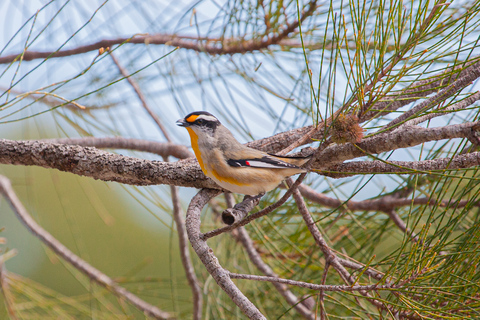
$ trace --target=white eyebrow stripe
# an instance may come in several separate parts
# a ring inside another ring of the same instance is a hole
[[[208,121],[215,121],[215,122],[219,120],[213,116],[205,115],[199,115],[196,120],[201,119]]]

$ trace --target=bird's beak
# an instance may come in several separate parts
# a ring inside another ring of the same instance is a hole
[[[180,119],[176,121],[176,123],[177,125],[183,127],[187,127],[191,125],[183,119]]]

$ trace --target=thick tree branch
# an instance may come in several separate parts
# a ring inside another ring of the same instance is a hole
[[[95,148],[46,143],[37,141],[22,141],[0,140],[0,164],[33,165],[46,168],[54,168],[59,170],[106,181],[114,181],[134,185],[151,185],[162,184],[201,188],[205,187],[220,188],[211,180],[206,178],[195,159],[190,159],[173,163],[158,161],[151,161],[109,153]]]
[[[333,145],[326,148],[315,157],[312,167],[314,169],[329,167],[330,170],[332,164],[337,163],[372,154],[378,154],[398,149],[411,147],[417,145],[430,141],[436,141],[445,139],[464,138],[470,135],[472,129],[478,126],[478,122],[471,122],[462,124],[431,128],[414,127],[406,126],[392,132],[382,133],[365,139],[361,142],[356,144],[349,143],[340,145]]]
[[[76,268],[87,276],[93,281],[106,288],[119,297],[126,300],[143,312],[148,316],[158,319],[164,319],[171,318],[170,314],[161,310],[158,308],[147,303],[125,289],[119,286],[109,277],[93,267],[72,252],[33,220],[17,197],[12,188],[9,180],[5,176],[0,176],[0,192],[7,200],[17,217],[29,231],[51,249]]]
[[[186,146],[168,142],[166,143],[155,141],[118,137],[105,137],[103,138],[89,137],[83,138],[62,138],[38,140],[41,142],[49,142],[58,144],[77,145],[87,147],[119,149],[125,149],[153,153],[162,156],[163,158],[171,156],[181,159],[191,158],[195,156],[190,152]]]
[[[220,189],[211,179],[206,178],[195,159],[191,159],[170,163],[143,160],[109,153],[92,148],[85,148],[78,146],[54,144],[36,141],[22,141],[0,140],[0,163],[20,165],[34,165],[46,168],[52,168],[105,181],[115,181],[127,184],[142,185],[164,184],[200,188]],[[409,147],[426,142],[447,139],[470,137],[472,129],[478,127],[478,123],[467,123],[434,128],[404,127],[395,131],[381,134],[365,139],[360,143],[355,145],[351,144],[333,145],[326,148],[318,154],[311,169],[322,169],[322,173],[334,177],[347,176],[353,174],[387,173],[396,172],[422,173],[434,170],[452,170],[472,167],[480,164],[480,158],[478,153],[458,155],[453,158],[409,162],[397,161],[391,161],[387,163],[380,161],[374,161],[352,162],[334,165],[333,164],[358,157],[390,151],[395,149]],[[178,157],[187,155],[183,153]],[[350,174],[341,174],[346,172]]]
[[[200,218],[202,209],[211,198],[219,194],[217,190],[203,189],[193,197],[187,210],[186,227],[188,236],[194,250],[213,278],[217,283],[227,294],[249,319],[266,319],[257,308],[235,285],[229,277],[229,272],[222,267],[212,250],[202,238],[200,230],[200,226],[201,222]]]

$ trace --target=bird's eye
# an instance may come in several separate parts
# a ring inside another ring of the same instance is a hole
[[[197,122],[199,124],[203,124],[204,122],[204,120],[202,119],[198,119]]]

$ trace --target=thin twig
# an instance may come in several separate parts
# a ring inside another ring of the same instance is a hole
[[[480,78],[480,62],[478,62],[464,70],[464,76],[462,76],[445,88],[433,96],[414,107],[391,121],[386,125],[378,131],[383,132],[394,128],[398,125],[416,115],[422,113],[457,93],[477,79]]]
[[[436,117],[442,116],[450,113],[465,109],[480,99],[480,91],[479,91],[459,102],[445,108],[435,110],[435,112],[406,121],[403,125],[408,126],[418,125],[419,124],[432,119]]]
[[[367,275],[377,280],[381,280],[384,276],[384,274],[378,271],[373,269],[370,267],[366,269],[364,268],[367,267],[363,264],[342,258],[338,257],[338,259],[339,263],[348,268],[363,272],[363,274]],[[350,257],[347,258],[351,259]]]
[[[336,255],[328,245],[326,241],[321,234],[316,225],[298,189],[296,189],[293,194],[295,200],[298,208],[309,230],[318,246],[319,246],[325,257],[325,260],[335,269],[345,282],[353,287],[356,281],[353,277],[345,268]],[[360,294],[361,294],[368,298],[368,301],[372,304],[378,307],[383,309],[388,310],[388,307],[381,302],[372,298],[365,290],[359,290]],[[286,181],[290,186],[293,182],[289,177]]]
[[[301,184],[298,188],[302,195],[307,199],[326,207],[344,209],[352,211],[381,211],[386,213],[393,209],[406,206],[421,205],[444,207],[463,207],[468,204],[472,206],[472,202],[468,200],[438,200],[426,197],[410,198],[400,198],[390,195],[386,195],[376,199],[371,199],[359,201],[349,200],[344,200],[332,198],[316,191],[307,185]],[[480,203],[473,203],[474,206],[480,206]]]
[[[170,314],[161,310],[157,307],[151,305],[125,289],[119,286],[109,277],[93,267],[76,255],[45,230],[33,220],[17,197],[12,188],[9,180],[5,176],[0,176],[0,193],[4,195],[17,217],[29,231],[51,249],[64,259],[71,264],[78,270],[85,274],[88,278],[109,290],[114,294],[121,298],[126,300],[143,312],[148,316],[158,319],[168,319],[173,317]]]
[[[8,252],[1,256],[0,257],[0,286],[4,299],[5,304],[8,312],[9,318],[13,320],[18,320],[15,310],[13,297],[10,290],[8,282],[8,272],[5,267],[4,260],[4,255],[8,255]]]
[[[337,117],[351,106],[354,102],[358,100],[358,95],[353,95],[351,99],[344,105],[336,111],[324,122],[320,123],[299,139],[290,145],[286,148],[282,150],[282,153],[287,153],[300,146],[306,143],[309,143],[314,136],[321,130],[330,125]],[[387,67],[383,68],[370,83],[364,85],[361,91],[364,95],[373,89],[374,85],[390,72],[397,63],[402,60],[403,56],[408,50],[404,50],[404,51],[397,54],[395,56]],[[430,16],[425,20],[416,36],[419,36],[424,28],[429,24],[439,6],[435,6],[432,10]]]
[[[379,199],[356,201],[350,200],[344,201],[326,196],[318,192],[307,186],[302,184],[298,188],[301,194],[309,200],[331,208],[345,208],[352,211],[381,211],[386,213],[399,229],[406,233],[416,241],[416,236],[406,225],[396,212],[395,208],[403,206],[408,206],[422,204],[441,206],[451,206],[452,202],[444,200],[437,203],[435,200],[427,198],[397,198],[390,195],[384,196]],[[467,204],[469,200],[461,201],[463,206]]]
[[[119,70],[123,77],[125,77],[134,90],[137,96],[141,102],[143,107],[154,121],[157,125],[161,131],[168,142],[173,142],[169,135],[166,129],[162,123],[160,119],[153,111],[149,106],[143,93],[138,85],[121,65],[117,59],[111,51],[110,55],[113,61]]]
[[[352,286],[348,285],[329,285],[315,284],[299,281],[268,276],[263,276],[244,274],[230,273],[229,274],[230,278],[241,279],[259,281],[264,281],[289,285],[310,289],[314,290],[329,291],[334,292],[338,292],[365,291],[390,290],[397,289],[401,287],[390,284],[382,285],[375,284],[369,285],[356,285]]]
[[[339,274],[343,278],[346,283],[353,283],[354,281],[353,277],[350,274],[338,261],[338,257],[336,255],[328,245],[327,243],[316,226],[315,222],[310,214],[306,205],[306,204],[297,188],[293,193],[294,198],[300,213],[306,224],[308,229],[312,235],[315,241],[324,255],[326,260]],[[287,183],[290,187],[293,183],[292,178],[288,178]]]
[[[325,320],[326,316],[326,312],[325,308],[324,299],[325,295],[324,290],[320,290],[319,296],[320,314],[320,318],[321,320]],[[325,264],[321,282],[322,285],[325,285],[327,277],[330,264],[327,261]]]
[[[252,241],[244,227],[240,227],[231,233],[234,238],[241,243],[247,252],[251,262],[257,267],[257,269],[269,278],[278,278],[278,276],[262,259],[260,255],[254,246],[253,241]],[[284,297],[287,302],[297,310],[301,315],[307,319],[315,319],[315,315],[307,308],[303,304],[299,303],[300,299],[297,298],[294,293],[281,283],[272,281],[274,286],[280,294]],[[231,272],[229,276],[234,277]]]
[[[381,71],[375,75],[374,79],[371,80],[370,83],[365,83],[364,87],[359,90],[364,97],[366,93],[370,92],[381,79],[389,74],[398,63],[403,60],[405,54],[410,51],[412,47],[416,45],[419,38],[423,36],[423,32],[429,27],[438,9],[445,5],[445,0],[440,0],[432,9],[429,15],[422,23],[419,27],[417,32],[409,37],[406,43],[402,45],[400,50],[394,54],[389,64],[381,69]],[[347,102],[346,106],[350,105],[354,102],[358,100],[358,95],[353,95],[351,99]],[[369,107],[370,101],[364,105],[360,113],[360,117]],[[371,96],[374,97],[373,93]]]
[[[30,61],[36,59],[47,59],[63,57],[84,53],[123,44],[138,44],[167,45],[200,52],[204,52],[213,55],[229,55],[239,53],[244,53],[261,50],[273,45],[279,44],[282,40],[287,38],[299,26],[299,21],[295,21],[291,23],[287,23],[285,28],[278,33],[265,37],[260,37],[249,40],[245,40],[246,36],[240,38],[224,39],[185,36],[181,36],[174,34],[160,34],[141,36],[134,36],[127,38],[105,39],[94,43],[81,46],[71,49],[52,51],[26,51],[21,53],[0,57],[0,64],[4,64],[14,62],[21,58],[24,61]],[[303,21],[315,12],[317,0],[310,2],[307,10],[302,14],[301,21]]]
[[[386,212],[386,213],[398,228],[411,237],[413,241],[418,241],[418,236],[407,227],[405,223],[396,212],[397,211],[393,209],[391,210]]]

